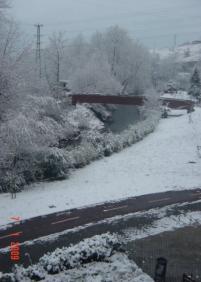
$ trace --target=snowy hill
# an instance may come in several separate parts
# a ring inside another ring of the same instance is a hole
[[[185,63],[193,63],[201,61],[201,41],[194,41],[190,43],[186,43],[179,46],[174,50],[173,50],[166,48],[162,49],[158,49],[153,52],[158,53],[162,60],[163,59],[167,58],[168,56],[175,55],[178,62]]]
[[[180,62],[188,63],[189,62],[196,62],[201,61],[201,41],[194,41],[194,42],[180,46],[177,48],[175,54],[176,52],[177,60]]]
[[[194,99],[189,95],[188,94],[186,91],[176,91],[178,92],[170,93],[163,93],[161,96],[161,98],[168,98],[175,99],[186,100],[190,100],[194,101]]]

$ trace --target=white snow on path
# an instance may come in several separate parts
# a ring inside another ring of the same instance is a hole
[[[188,114],[181,117],[162,119],[156,130],[142,141],[123,151],[108,158],[104,158],[74,172],[68,180],[60,181],[49,183],[42,183],[29,186],[26,190],[21,193],[17,194],[17,199],[12,200],[9,194],[4,194],[0,195],[0,226],[11,221],[10,217],[15,216],[19,216],[23,219],[55,212],[77,207],[134,196],[169,190],[188,189],[201,187],[201,158],[199,158],[196,150],[196,146],[201,144],[201,109],[198,107],[192,115],[193,123],[189,123]],[[56,208],[49,208],[52,204]]]
[[[48,275],[44,281],[45,282],[59,282],[70,281],[93,282],[111,281],[126,282],[153,282],[154,280],[141,270],[133,261],[129,260],[126,254],[120,253],[116,253],[108,258],[106,263],[105,261],[101,262],[93,262],[77,268],[69,270],[59,274],[54,275]]]

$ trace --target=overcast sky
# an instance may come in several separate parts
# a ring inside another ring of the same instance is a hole
[[[45,24],[42,31],[45,40],[53,31],[65,31],[67,37],[71,38],[81,32],[87,36],[98,30],[103,30],[109,26],[118,24],[120,26],[127,29],[132,37],[136,37],[151,48],[156,47],[173,47],[173,42],[174,34],[177,34],[178,43],[189,40],[201,38],[201,0],[12,0],[12,13],[17,20],[21,23],[21,27],[33,37],[35,31],[33,25],[37,23]]]

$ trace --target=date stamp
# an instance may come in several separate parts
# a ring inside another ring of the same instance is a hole
[[[10,237],[14,238],[13,239],[13,241],[11,241],[10,246],[10,259],[15,262],[18,262],[20,259],[20,245],[19,241],[16,240],[16,238],[20,236],[23,233],[21,232],[18,232],[10,234]],[[20,217],[16,216],[18,217],[11,217],[10,219],[14,221],[15,223],[20,221]]]
[[[20,259],[20,246],[19,242],[11,242],[10,249],[10,257],[12,261],[19,261]]]

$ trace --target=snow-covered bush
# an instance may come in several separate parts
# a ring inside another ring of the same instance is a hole
[[[115,234],[106,233],[102,235],[97,235],[91,238],[86,239],[75,245],[71,245],[70,247],[64,247],[60,249],[56,249],[54,252],[45,254],[40,260],[38,264],[30,266],[26,269],[20,267],[16,267],[13,274],[6,274],[1,276],[0,281],[3,282],[6,277],[10,277],[14,280],[7,280],[13,282],[30,281],[29,279],[36,281],[43,280],[47,274],[56,274],[61,272],[65,270],[68,270],[93,261],[102,261],[107,258],[114,254],[114,252],[123,250],[122,245],[118,238]]]
[[[14,274],[1,274],[1,271],[0,274],[0,282],[16,282],[16,279]]]
[[[30,125],[23,126],[22,123],[15,132],[13,124],[11,127],[13,131],[8,128],[5,130],[11,135],[15,134],[16,138],[10,146],[15,149],[11,155],[8,154],[8,163],[11,169],[5,174],[5,168],[0,169],[1,178],[0,183],[0,191],[5,192],[10,190],[9,180],[12,173],[19,191],[25,185],[38,180],[53,179],[62,179],[68,176],[70,169],[83,167],[94,160],[105,156],[109,156],[113,153],[121,151],[124,148],[131,145],[140,140],[149,133],[153,131],[160,117],[160,113],[150,109],[144,117],[145,119],[130,127],[119,134],[115,134],[104,131],[103,123],[98,119],[90,109],[84,106],[78,106],[75,111],[68,112],[68,123],[64,120],[64,124],[67,124],[68,131],[60,129],[57,134],[55,129],[56,136],[52,137],[54,130],[47,132],[49,139],[47,143],[49,147],[43,143],[47,136],[43,136],[44,139],[39,140],[35,139],[34,131],[29,131]],[[88,124],[81,131],[80,125],[83,120]],[[60,127],[55,120],[49,118],[56,128]],[[6,156],[3,162],[6,165]],[[19,130],[20,126],[25,129]],[[28,137],[23,140],[23,136]],[[45,121],[45,126],[48,124]],[[31,133],[32,138],[29,137]]]
[[[148,134],[154,131],[154,130],[157,125],[160,118],[160,112],[156,110],[157,111],[149,111],[144,120],[139,122],[125,130],[119,134],[115,134],[111,132],[105,132],[103,133],[99,131],[94,130],[84,131],[81,134],[82,138],[82,142],[75,149],[71,149],[68,153],[69,157],[67,158],[71,160],[71,167],[77,168],[82,167],[87,164],[94,160],[104,156],[109,156],[114,153],[118,152],[127,147],[141,140]]]
[[[2,174],[0,182],[0,192],[13,192],[11,191],[19,192],[27,182],[26,182],[24,177],[22,176],[24,175],[20,175],[13,171],[7,171],[3,174]]]
[[[120,135],[117,134],[115,135],[111,133],[107,133],[109,134],[106,134],[104,144],[104,155],[106,156],[110,156],[113,152],[117,152],[123,149],[123,144],[122,144]]]
[[[85,263],[102,260],[107,257],[110,257],[114,251],[119,249],[120,245],[118,239],[115,235],[105,234],[103,235],[98,235],[80,242],[77,245],[66,248],[65,247],[61,249],[56,249],[53,253],[45,255],[40,259],[40,264],[47,272],[52,274],[57,273],[62,270],[67,269],[73,268]]]
[[[38,264],[32,265],[26,269],[20,266],[16,266],[12,274],[0,274],[0,282],[19,282],[42,281],[50,282],[57,281],[115,281],[124,282],[126,281],[137,282],[143,281],[150,282],[154,281],[147,275],[136,265],[134,261],[129,260],[122,243],[115,233],[112,235],[107,233],[102,235],[98,235],[88,239],[86,239],[75,245],[67,248],[57,249],[53,253],[48,253],[41,258]]]
[[[34,161],[36,166],[38,170],[36,170],[36,179],[62,179],[66,177],[68,170],[68,163],[65,155],[63,151],[59,149],[55,148],[50,149],[42,150],[35,152],[35,156]]]
[[[154,130],[157,125],[160,118],[160,112],[156,111],[157,112],[150,112],[146,119],[134,125],[128,126],[130,127],[122,132],[122,133],[118,134],[114,134],[110,133],[105,136],[104,145],[104,152],[105,156],[110,156],[112,153],[117,152],[123,149],[124,148],[129,146],[141,140],[148,134],[154,131]]]
[[[68,120],[69,123],[73,126],[80,129],[81,130],[92,130],[99,131],[103,129],[104,128],[104,124],[98,119],[92,111],[85,106],[83,105],[77,105],[76,108],[69,112],[67,116]]]

